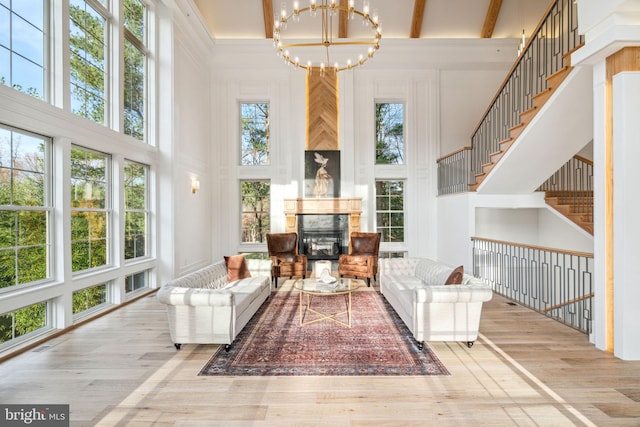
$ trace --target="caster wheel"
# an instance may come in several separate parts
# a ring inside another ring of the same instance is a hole
[[[174,345],[177,350],[180,350],[181,348],[181,344],[177,343],[174,344]]]
[[[472,341],[470,341],[466,343],[467,347],[470,348],[474,345],[474,342]]]

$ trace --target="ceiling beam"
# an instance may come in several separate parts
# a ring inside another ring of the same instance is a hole
[[[265,34],[265,38],[269,39],[273,37],[274,13],[273,12],[272,0],[262,0],[263,10],[264,24]]]
[[[411,24],[410,34],[410,38],[419,38],[421,33],[422,26],[426,0],[415,0]]]
[[[340,0],[340,6],[341,8],[339,12],[339,21],[338,38],[348,38],[348,0]]]
[[[499,15],[502,3],[502,0],[491,0],[490,4],[487,11],[480,38],[491,38]]]

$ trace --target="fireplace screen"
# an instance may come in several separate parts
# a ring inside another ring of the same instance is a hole
[[[311,260],[325,260],[338,259],[340,254],[348,253],[348,215],[334,214],[300,214],[298,218],[299,252],[306,255]]]

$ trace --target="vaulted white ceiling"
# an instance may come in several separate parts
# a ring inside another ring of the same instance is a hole
[[[413,37],[426,38],[480,38],[489,36],[493,38],[520,38],[524,29],[527,37],[532,33],[552,0],[369,0],[371,9],[377,9],[383,33],[383,40],[389,38],[401,39],[412,37],[412,24],[417,30]],[[266,26],[271,24],[272,18],[266,23],[266,17],[273,17],[281,8],[284,3],[290,11],[293,0],[282,2],[275,0],[194,0],[214,39],[259,39],[272,38]],[[308,26],[298,26],[290,25],[288,31],[292,37],[300,38],[315,37],[319,33],[314,29],[309,30]],[[349,37],[357,37],[362,34],[363,29],[361,24],[355,20],[348,24],[347,33]],[[308,0],[299,0],[300,7],[308,7]],[[356,0],[356,8],[361,9],[362,0]],[[263,12],[270,7],[271,11]]]

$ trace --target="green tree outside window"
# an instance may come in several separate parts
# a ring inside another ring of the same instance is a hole
[[[404,164],[404,105],[400,103],[376,103],[375,108],[375,135],[376,139],[375,158],[376,164]]]

